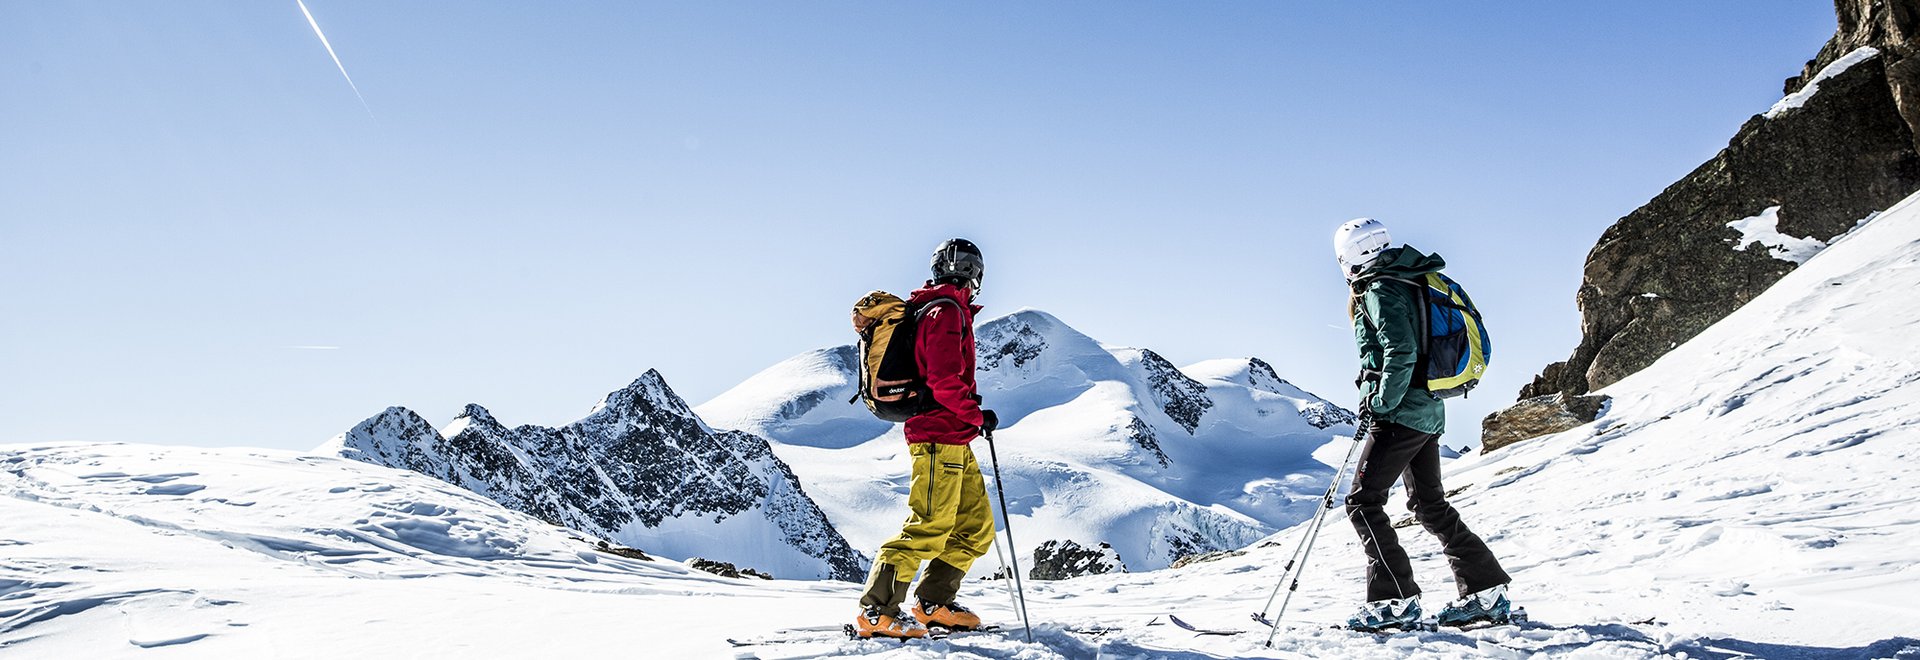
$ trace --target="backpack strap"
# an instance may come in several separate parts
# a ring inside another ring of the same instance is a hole
[[[1430,287],[1427,283],[1405,278],[1381,274],[1363,278],[1356,282],[1356,286],[1369,286],[1374,281],[1389,281],[1403,283],[1413,288],[1412,308],[1417,334],[1417,345],[1415,367],[1411,384],[1426,390],[1428,379],[1426,360],[1428,353],[1427,345],[1430,340],[1429,314],[1426,308],[1431,301],[1427,291]],[[1366,378],[1371,373],[1373,377],[1384,379],[1384,370],[1371,372],[1363,371],[1362,378]],[[1459,305],[1454,304],[1449,296],[1446,302],[1446,306],[1462,309]],[[1364,305],[1360,311],[1363,319],[1365,315]]]
[[[912,315],[915,320],[916,324],[936,305],[945,304],[950,305],[957,309],[961,309],[961,304],[955,299],[948,297],[938,297],[930,300],[912,311]],[[969,336],[972,334],[973,330],[970,323],[968,324],[963,324],[963,334]]]

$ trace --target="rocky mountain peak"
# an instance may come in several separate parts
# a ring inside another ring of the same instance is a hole
[[[604,423],[619,420],[648,419],[667,417],[683,419],[697,419],[691,407],[669,387],[664,378],[657,370],[651,369],[625,387],[610,393],[590,411],[588,419]]]
[[[980,325],[976,330],[976,347],[979,353],[977,367],[981,371],[1022,368],[1037,359],[1050,345],[1049,336],[1067,327],[1051,315],[1037,310],[1024,309]]]
[[[344,457],[425,474],[462,487],[549,522],[664,555],[717,557],[786,577],[826,577],[858,581],[864,572],[865,558],[850,547],[763,438],[742,432],[713,432],[653,370],[605,397],[588,417],[563,428],[524,426],[507,430],[483,407],[469,404],[443,434],[405,408],[389,408],[340,437],[337,451]]]
[[[505,432],[506,428],[485,408],[478,404],[468,403],[447,427],[441,431],[442,435],[450,437],[466,429],[474,429],[484,433],[493,434]]]

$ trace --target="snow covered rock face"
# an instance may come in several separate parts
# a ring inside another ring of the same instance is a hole
[[[1136,570],[1153,570],[1186,555],[1240,548],[1306,516],[1334,470],[1311,454],[1340,434],[1351,434],[1352,414],[1282,380],[1268,363],[1255,359],[1215,360],[1180,369],[1152,350],[1107,347],[1042,311],[1024,310],[982,322],[975,331],[981,395],[1002,421],[994,441],[1010,508],[1021,539],[1107,543]],[[698,408],[701,417],[719,426],[766,436],[855,547],[871,548],[898,533],[910,480],[901,432],[849,401],[857,380],[849,346],[810,351],[776,365]],[[985,443],[975,442],[975,451],[990,480],[994,478]],[[1038,546],[1026,545],[1016,550],[1025,557]]]
[[[483,408],[472,404],[442,432],[405,408],[390,408],[335,439],[327,448],[347,458],[418,472],[452,483],[544,520],[668,556],[702,555],[791,577],[860,580],[866,559],[848,545],[765,440],[747,433],[710,430],[652,370],[626,388],[608,395],[586,418],[560,429],[531,426],[506,429]]]
[[[1823,73],[1830,73],[1835,65],[1865,49],[1871,49],[1884,59],[1888,84],[1915,139],[1916,147],[1920,147],[1920,61],[1913,58],[1920,50],[1920,13],[1906,0],[1835,0],[1838,27],[1835,34],[1805,66],[1801,74],[1785,81],[1784,92],[1790,96],[1807,91]]]
[[[1914,129],[1920,108],[1920,59],[1912,58],[1913,11],[1888,0],[1839,0],[1840,30],[1801,76],[1788,81],[1789,98],[1743,125],[1723,151],[1608,229],[1588,257],[1578,299],[1583,317],[1581,342],[1568,360],[1548,366],[1519,396],[1529,398],[1557,393],[1580,394],[1609,385],[1644,368],[1757,296],[1823,245],[1848,232],[1871,213],[1887,207],[1920,188],[1920,158]]]
[[[1126,567],[1119,556],[1108,543],[1098,543],[1095,547],[1089,548],[1070,540],[1062,541],[1047,541],[1034,551],[1033,564],[1028,577],[1035,580],[1061,580],[1084,576],[1126,571]]]

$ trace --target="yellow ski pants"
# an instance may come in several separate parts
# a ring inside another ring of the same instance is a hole
[[[882,545],[875,564],[893,564],[898,581],[911,581],[924,561],[937,559],[965,572],[973,562],[991,549],[994,536],[994,515],[987,496],[983,477],[970,446],[929,443],[909,444],[913,464],[909,500],[911,514],[904,523],[901,534]]]

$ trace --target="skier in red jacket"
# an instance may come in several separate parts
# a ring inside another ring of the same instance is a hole
[[[955,602],[961,583],[972,563],[991,549],[994,536],[993,516],[982,475],[969,443],[981,434],[998,426],[994,411],[982,409],[975,385],[975,347],[972,325],[979,307],[972,305],[985,271],[980,249],[965,239],[949,239],[936,250],[932,262],[933,279],[910,296],[909,308],[921,311],[915,333],[917,365],[936,406],[907,420],[904,429],[913,463],[909,502],[911,512],[900,534],[882,545],[861,601],[862,611],[854,623],[858,636],[922,637],[930,624],[952,629],[979,628],[980,618]],[[918,601],[910,616],[900,608],[923,561],[929,564],[914,593]]]

